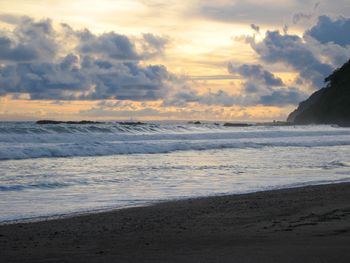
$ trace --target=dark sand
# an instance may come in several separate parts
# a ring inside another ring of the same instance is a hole
[[[299,262],[350,262],[350,183],[317,186],[257,193],[163,203],[151,207],[135,208],[43,222],[7,225],[0,226],[0,262],[150,262]]]

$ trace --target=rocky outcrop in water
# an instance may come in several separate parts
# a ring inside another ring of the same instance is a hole
[[[40,125],[45,124],[103,124],[103,122],[88,121],[84,120],[80,121],[62,121],[46,120],[40,120],[35,123],[37,124],[42,124]]]
[[[224,123],[224,125],[222,126],[227,127],[249,127],[253,125],[246,123]]]

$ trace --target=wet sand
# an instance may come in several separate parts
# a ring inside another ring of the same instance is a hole
[[[23,223],[0,226],[0,262],[182,262],[311,262],[350,262],[350,183],[337,184],[262,192],[250,194],[205,198],[163,203],[148,207],[133,208],[34,223]]]

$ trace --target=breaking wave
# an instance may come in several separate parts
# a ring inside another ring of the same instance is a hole
[[[350,145],[350,130],[328,126],[267,127],[262,126],[242,127],[225,127],[215,124],[209,124],[197,125],[184,123],[180,124],[144,124],[140,125],[111,123],[107,124],[71,125],[64,124],[52,125],[38,125],[34,123],[0,123],[0,160],[15,160],[19,159],[97,156],[128,154],[146,154],[167,153],[177,151],[198,151],[218,149],[237,148],[289,147],[327,147],[343,145]]]

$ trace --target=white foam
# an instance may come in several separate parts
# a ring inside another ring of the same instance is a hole
[[[83,211],[94,211],[105,208],[141,205],[155,201],[230,193],[239,193],[345,181],[350,181],[350,129],[327,126],[268,127],[227,127],[212,125],[170,124],[142,125],[138,126],[113,124],[99,125],[36,125],[32,123],[0,124],[0,221],[79,213]]]
[[[187,124],[178,125],[155,125],[151,124],[138,126],[132,125],[109,124],[93,125],[37,125],[33,123],[21,123],[16,125],[14,124],[4,128],[0,124],[0,160],[10,160],[40,158],[49,158],[83,156],[103,156],[123,154],[167,153],[177,151],[197,151],[228,148],[252,148],[275,147],[313,147],[346,145],[350,144],[350,129],[337,129],[330,126],[277,127],[264,127],[226,128],[221,126],[211,125],[196,126]]]

